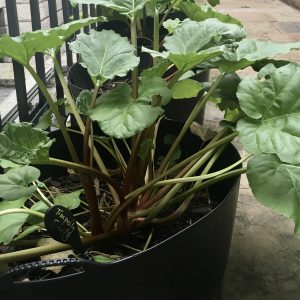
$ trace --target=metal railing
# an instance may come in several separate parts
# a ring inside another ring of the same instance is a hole
[[[26,78],[24,68],[17,62],[13,61],[13,70],[14,74],[16,95],[17,101],[7,114],[0,116],[0,131],[7,121],[13,121],[17,118],[22,122],[31,122],[36,123],[38,119],[48,107],[45,98],[37,86],[35,86],[29,89],[26,85]],[[48,0],[49,19],[50,27],[55,27],[59,25],[57,3],[61,1],[63,18],[63,23],[67,23],[73,20],[77,20],[81,17],[96,16],[98,11],[95,5],[81,5],[74,7],[70,5],[68,0]],[[53,67],[46,71],[45,64],[45,58],[43,54],[39,53],[35,55],[35,65],[37,73],[45,84],[54,78],[55,82],[56,98],[60,99],[64,97],[62,88],[60,83],[57,79]],[[20,29],[18,17],[18,7],[15,0],[6,0],[6,5],[8,29],[9,35],[14,37],[20,35]],[[40,0],[29,0],[32,27],[32,31],[38,30],[42,28],[42,24],[40,10]],[[69,49],[68,42],[66,42],[64,54],[67,66],[70,67],[73,63],[73,55]],[[62,53],[58,52],[57,56],[60,62]],[[90,28],[87,26],[83,31],[88,32]]]

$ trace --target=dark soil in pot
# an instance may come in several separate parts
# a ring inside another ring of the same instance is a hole
[[[209,191],[219,202],[215,208],[206,215],[162,242],[158,241],[155,245],[147,250],[111,264],[104,264],[75,261],[75,265],[82,267],[77,274],[66,275],[59,278],[29,282],[6,283],[0,282],[0,286],[1,295],[16,299],[39,299],[44,294],[49,300],[53,297],[69,299],[80,299],[79,295],[97,295],[98,299],[109,300],[114,300],[120,297],[127,299],[159,300],[204,299],[220,299],[222,277],[226,266],[232,231],[238,192],[238,177],[217,185]],[[215,168],[220,168],[237,160],[239,156],[236,150],[231,145],[219,160]],[[163,139],[166,133],[178,134],[178,127],[175,122],[166,121],[167,131],[161,131],[159,139]],[[200,141],[194,135],[183,141],[193,153]],[[184,156],[190,153],[183,151]],[[62,157],[66,153],[59,152]],[[9,288],[5,291],[1,291],[5,287]],[[162,153],[166,150],[161,149]]]

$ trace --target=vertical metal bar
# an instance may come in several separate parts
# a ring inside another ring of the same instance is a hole
[[[83,4],[82,6],[82,10],[83,18],[87,18],[89,15],[88,6],[87,4]],[[84,28],[84,32],[87,33],[89,32],[89,26],[85,26]]]
[[[78,5],[74,7],[73,10],[74,20],[79,20],[80,16],[79,9],[79,5]]]
[[[62,0],[62,4],[63,14],[64,23],[66,23],[70,22],[70,7],[69,0]],[[67,62],[68,67],[72,66],[73,64],[73,58],[71,50],[69,48],[69,44],[67,40],[65,44],[66,48],[66,52]]]
[[[73,8],[73,12],[74,20],[79,20],[80,16],[79,9],[79,5],[77,5]],[[74,34],[78,34],[81,32],[79,31],[78,31]],[[79,60],[79,56],[77,53],[77,60]]]
[[[39,0],[30,0],[30,9],[31,13],[32,29],[33,31],[41,29],[41,20],[39,4]],[[45,70],[44,57],[42,53],[38,53],[35,55],[35,59],[36,69],[37,73],[44,83],[46,84],[46,77]],[[47,102],[44,95],[43,94],[39,88],[39,104],[41,105]]]
[[[29,121],[29,109],[27,101],[26,80],[23,66],[17,62],[13,61],[13,66],[15,81],[17,100],[18,112],[20,121]],[[16,4],[16,0],[6,0],[7,17],[9,32],[10,36],[17,36],[20,34],[19,27],[18,17]]]
[[[97,5],[96,8],[96,13],[97,17],[102,16],[102,10],[100,5]],[[97,25],[97,27],[99,27],[101,23],[102,22],[98,22]]]
[[[96,8],[94,4],[91,4],[90,7],[90,16],[92,17],[96,17]],[[91,28],[96,29],[96,27],[97,27],[95,23],[91,25]]]
[[[52,28],[58,26],[57,6],[56,1],[56,0],[48,0],[49,15],[50,21],[50,27]],[[57,99],[60,99],[64,97],[64,94],[62,86],[60,82],[56,73],[55,74],[56,87]],[[57,54],[57,58],[59,62],[60,64],[61,62],[61,55],[60,50]]]
[[[99,5],[96,6],[96,11],[97,17],[101,16],[102,15],[101,6]]]

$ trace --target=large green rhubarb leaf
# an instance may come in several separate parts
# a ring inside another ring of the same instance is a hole
[[[224,23],[216,19],[208,19],[204,21],[200,22],[192,21],[188,19],[183,21],[180,27],[176,28],[174,34],[165,38],[164,46],[169,52],[178,54],[197,53],[198,51],[221,45],[227,43],[234,41],[237,41],[245,37],[244,29],[234,24],[230,24]]]
[[[211,19],[200,22],[192,21],[188,19],[182,22],[182,25],[175,29],[174,34],[165,38],[164,46],[167,50],[169,54],[169,59],[181,70],[186,71],[206,61],[224,53],[225,49],[224,46],[218,46],[223,44],[230,43],[235,40],[239,40],[244,37],[245,34],[242,28],[234,24],[227,24],[215,19]]]
[[[247,175],[249,183],[253,193],[259,202],[268,207],[269,207],[278,213],[293,219],[295,223],[295,232],[300,239],[300,166],[298,166],[282,163],[275,155],[263,154],[254,158],[249,161]]]
[[[231,73],[237,70],[242,69],[253,64],[257,61],[276,56],[277,55],[287,53],[294,49],[300,49],[300,42],[290,43],[275,43],[270,41],[266,41],[250,39],[244,39],[237,44],[237,49],[233,52],[225,54],[222,60],[215,62],[215,65],[219,67],[224,71],[228,73]]]
[[[131,17],[135,16],[145,5],[149,0],[71,0],[72,5],[73,4],[92,4],[101,5],[115,10],[122,14],[125,14]]]
[[[92,29],[89,35],[82,33],[78,35],[76,40],[70,44],[70,49],[79,54],[80,54],[82,67],[83,66],[88,69],[90,75],[97,78],[103,82],[109,79],[112,79],[116,76],[124,77],[131,70],[139,64],[139,58],[134,55],[134,46],[130,44],[126,37],[122,37],[118,34],[110,30],[104,30],[99,32]]]
[[[92,119],[99,122],[99,125],[103,132],[110,136],[117,138],[128,138],[140,132],[154,123],[157,118],[163,113],[163,109],[159,107],[153,107],[149,104],[150,100],[146,102],[138,99],[134,100],[131,96],[131,87],[127,84],[121,84],[113,90],[106,93],[97,99],[96,107],[89,113]]]
[[[180,9],[192,20],[197,21],[201,21],[212,18],[215,18],[225,23],[229,23],[238,25],[242,27],[242,25],[240,21],[234,18],[229,15],[225,15],[221,13],[214,11],[211,7],[207,6],[201,6],[195,3],[188,2],[182,1],[180,4]]]
[[[276,70],[266,79],[262,80],[246,78],[240,83],[237,94],[241,108],[247,116],[238,122],[237,128],[242,144],[248,152],[256,154],[260,153],[277,154],[281,161],[289,163],[300,164],[300,91],[299,87],[300,77],[300,66],[291,63]]]
[[[20,230],[24,224],[28,216],[28,214],[22,213],[13,213],[11,214],[6,214],[1,216],[0,219],[0,243],[7,244],[11,242],[15,236]],[[13,201],[4,201],[0,202],[0,213],[6,210],[11,209],[19,208],[23,206],[26,200],[27,199],[19,199],[21,200]]]
[[[44,53],[47,49],[55,49],[61,47],[66,40],[73,34],[81,28],[88,25],[105,19],[101,18],[93,18],[89,18],[78,20],[62,25],[58,27],[45,30],[40,30],[32,32],[27,32],[17,37],[10,37],[9,35],[5,35],[1,36],[0,41],[0,58],[7,56],[12,58],[17,61],[23,65],[28,65],[31,58],[38,52]]]
[[[36,168],[29,166],[21,166],[23,167],[15,168],[11,169],[4,174],[0,175],[0,198],[7,200],[15,200],[19,199],[23,197],[28,197],[32,195],[36,191],[37,187],[36,185],[32,185],[32,182],[38,180],[40,175],[40,171]]]
[[[18,164],[25,165],[32,163],[38,163],[47,162],[49,157],[49,149],[55,140],[51,140],[48,136],[48,132],[32,127],[32,124],[26,123],[8,123],[5,127],[3,132],[0,133],[0,158],[8,160]]]

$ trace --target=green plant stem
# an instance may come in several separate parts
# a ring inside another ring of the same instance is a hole
[[[176,202],[180,201],[193,194],[204,188],[208,187],[218,182],[219,182],[223,181],[232,177],[238,176],[247,172],[247,168],[246,167],[244,168],[236,169],[220,175],[212,179],[208,180],[204,182],[199,185],[195,186],[189,190],[177,196],[173,199],[172,198],[172,202]]]
[[[176,195],[182,187],[183,183],[176,183],[172,188],[158,203],[151,211],[146,217],[145,219],[140,225],[144,226],[145,225],[152,221],[152,219],[156,217],[162,210]],[[201,167],[202,167],[211,156],[212,155],[214,150],[211,150],[203,155],[200,160],[188,170],[185,176],[187,177],[193,174]]]
[[[78,125],[82,133],[83,135],[85,131],[85,126],[82,120],[80,115],[77,110],[76,106],[63,74],[62,69],[55,55],[51,55],[52,58],[57,75],[62,85],[64,92],[73,114]],[[93,152],[95,160],[101,172],[109,176],[109,173],[98,152],[95,148]],[[117,195],[115,190],[110,186],[109,187],[113,199],[116,204],[120,202],[120,200]],[[93,141],[89,140],[89,147],[92,147],[92,142]]]
[[[138,196],[145,191],[153,186],[157,182],[163,179],[168,175],[174,172],[183,167],[187,164],[196,159],[198,159],[203,155],[209,151],[217,147],[230,141],[237,136],[237,133],[233,133],[223,138],[221,138],[226,130],[224,130],[215,137],[205,148],[200,150],[186,159],[179,163],[153,179],[142,187],[135,190],[129,194],[125,196],[125,202],[115,208],[112,212],[107,222],[106,227],[108,229],[112,227],[115,221],[118,217],[120,213],[127,209]]]
[[[170,75],[164,80],[168,81],[168,87],[170,88],[174,87],[173,86],[178,80],[185,72],[181,70],[177,70],[177,71]]]
[[[170,148],[161,165],[158,171],[157,170],[157,175],[161,174],[168,166],[175,150],[177,149],[182,139],[186,133],[189,129],[191,124],[196,117],[204,106],[207,101],[218,86],[222,79],[224,75],[225,74],[221,74],[213,84],[211,88],[209,90],[198,102],[189,116],[182,128],[176,139]]]
[[[69,150],[72,158],[74,162],[79,162],[79,159],[74,146],[64,123],[64,119],[62,117],[56,104],[49,93],[44,83],[40,78],[33,68],[29,65],[25,66],[29,72],[36,82],[46,99],[53,113],[54,114],[58,124],[66,143]]]
[[[186,177],[182,178],[165,180],[157,182],[154,186],[163,186],[168,184],[185,183],[197,181],[214,178],[215,177],[223,174],[231,170],[242,163],[248,159],[253,155],[250,154],[246,156],[233,164],[221,170],[211,173],[204,175],[195,176],[191,177]]]
[[[142,193],[151,187],[157,182],[176,171],[184,167],[189,163],[196,161],[200,158],[206,153],[213,149],[218,147],[231,141],[237,136],[237,133],[232,133],[227,136],[223,137],[223,136],[227,130],[225,128],[225,130],[219,133],[204,149],[200,149],[199,151],[180,162],[160,175],[155,177],[152,181],[149,182],[144,186],[136,190],[125,196],[125,200],[130,200],[130,199],[135,197]]]
[[[144,200],[143,197],[140,201],[140,205],[139,207],[140,209],[149,208],[154,205],[157,201],[158,201],[162,202],[160,200],[168,195],[168,193],[174,193],[174,187],[175,189],[175,195],[179,189],[180,189],[182,185],[178,184],[176,187],[168,185],[166,185],[158,191],[158,192],[154,189],[152,193],[153,197],[149,200]],[[194,174],[198,169],[204,165],[211,156],[212,155],[214,150],[211,150],[203,155],[202,157],[196,160],[191,162],[186,166],[175,176],[174,180]]]
[[[89,174],[85,174],[87,175],[83,179],[85,182],[86,189],[85,190],[85,195],[90,209],[91,223],[91,231],[93,235],[101,234],[104,231],[100,213],[98,207],[98,201],[96,191],[94,187],[93,177]],[[94,144],[92,136],[92,122],[89,116],[86,119],[85,130],[83,138],[83,156],[84,164],[91,167],[93,166],[93,162],[92,158],[90,154],[94,151]],[[100,86],[99,82],[96,82],[91,101],[90,108],[94,108],[96,100]],[[89,141],[91,142],[91,146],[89,148]]]
[[[152,228],[147,240],[144,246],[143,251],[147,250],[148,249],[150,244],[153,237],[154,230],[152,229],[154,228]]]
[[[141,21],[139,17],[137,17],[136,25],[137,29],[137,36],[142,37],[143,35],[143,33]]]
[[[54,241],[49,245],[41,246],[23,250],[16,251],[8,253],[2,254],[0,256],[0,263],[4,263],[21,261],[34,258],[40,256],[63,251],[72,249],[71,245],[64,244]],[[86,246],[105,241],[120,235],[123,233],[119,231],[115,231],[108,234],[101,234],[97,236],[87,236],[82,239],[82,243]]]
[[[90,215],[91,231],[92,235],[96,235],[100,234],[104,232],[103,223],[99,210],[98,203],[98,201],[96,193],[94,186],[93,178],[90,173],[86,173],[81,179],[83,186],[84,186],[88,187],[84,189],[85,195],[85,197],[89,205]]]
[[[15,208],[13,209],[9,209],[1,211],[0,212],[0,216],[6,215],[9,214],[21,213],[31,215],[38,217],[42,219],[44,219],[44,214],[37,211],[25,208]]]
[[[120,199],[123,199],[123,193],[121,189],[117,183],[109,176],[101,172],[96,169],[80,164],[68,161],[58,159],[50,157],[48,161],[42,163],[46,163],[76,170],[80,172],[86,173],[90,173],[94,175],[102,180],[106,182],[115,189],[115,191]]]
[[[41,198],[40,199],[43,203],[49,207],[53,206],[53,203],[50,201],[49,200],[39,188],[37,186],[37,191]],[[36,185],[36,183],[32,183],[35,185]]]
[[[89,143],[91,130],[92,122],[90,117],[89,116],[86,118],[85,133],[84,131],[83,144],[83,156],[85,165],[91,166],[90,157],[90,150],[92,151],[93,147],[94,149],[93,139],[91,139],[91,150],[89,147]],[[96,100],[100,86],[99,82],[96,82],[91,101],[90,108],[94,108],[96,101]]]
[[[181,216],[184,211],[186,210],[194,196],[192,195],[191,195],[184,200],[177,209],[167,216],[166,217],[158,218],[153,219],[152,222],[154,224],[163,224],[171,221],[176,219]]]
[[[131,28],[131,42],[135,49],[135,55],[137,55],[137,51],[138,47],[137,42],[137,37],[136,20],[134,16],[131,20],[130,26]],[[135,67],[132,72],[132,97],[135,99],[137,99],[138,95],[138,67]]]
[[[61,67],[56,57],[57,56],[52,56],[56,72],[61,83],[64,91],[64,93],[69,104],[76,121],[83,135],[85,131],[85,126],[82,120],[80,115],[77,110],[76,105],[71,94],[67,84],[64,77]],[[95,149],[94,153],[94,157],[101,172],[102,172],[108,175],[108,172],[97,150]],[[89,146],[91,147],[91,142],[89,142]],[[112,192],[112,196],[116,193]]]
[[[159,52],[159,28],[160,30],[159,21],[159,11],[156,7],[155,9],[154,20],[153,38],[153,50]],[[157,59],[158,58],[154,58],[154,64]]]
[[[167,18],[169,14],[173,8],[173,7],[177,0],[173,1],[172,0],[168,8],[165,12],[164,15],[159,24],[159,29],[163,24],[163,23]]]
[[[118,146],[113,138],[111,140],[114,150],[115,153],[120,166],[121,166],[123,174],[127,173],[126,172],[127,166],[127,164],[121,152],[118,147]]]

